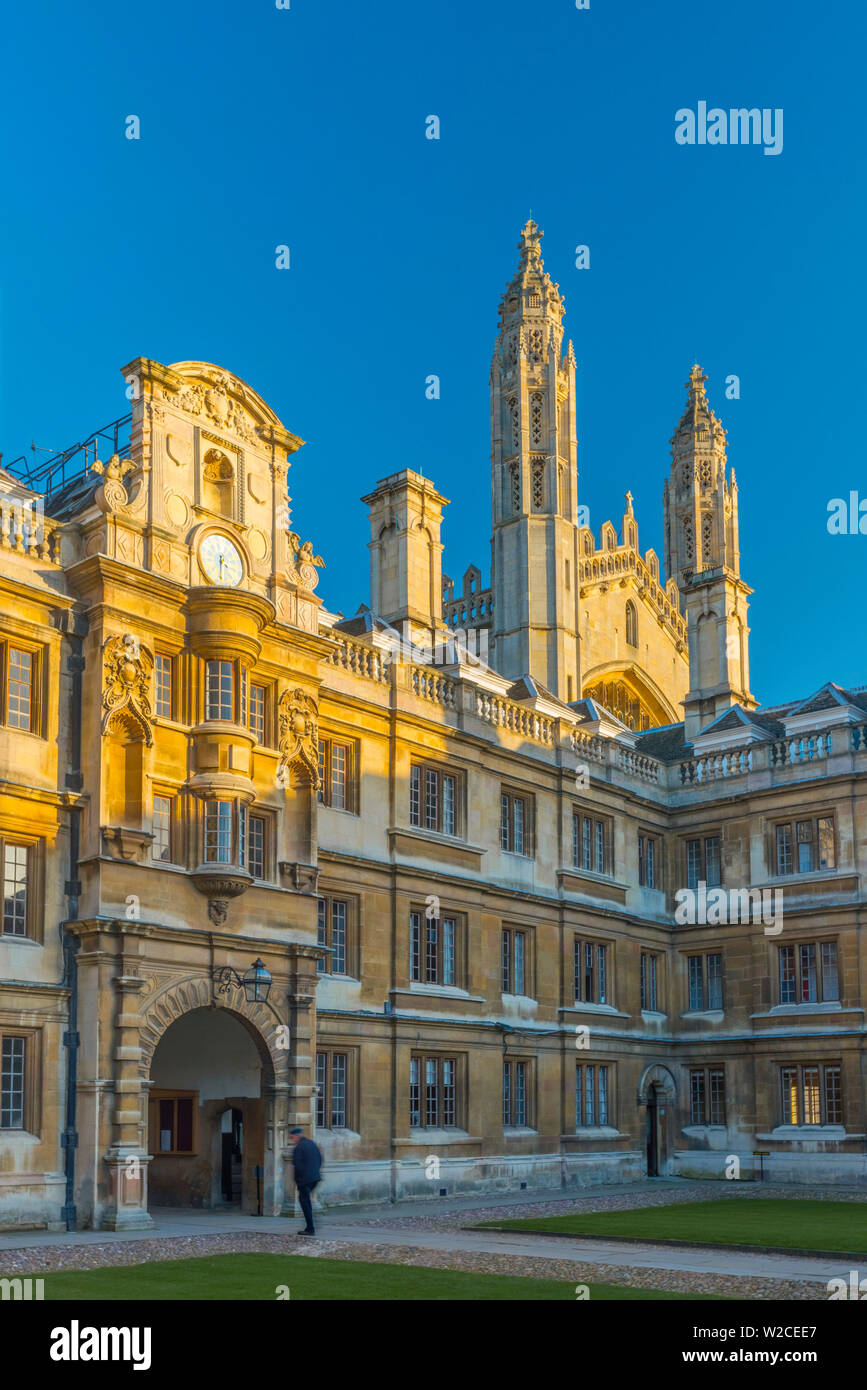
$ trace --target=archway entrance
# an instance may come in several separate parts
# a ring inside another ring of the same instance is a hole
[[[662,1064],[653,1064],[646,1068],[639,1084],[638,1105],[645,1107],[645,1132],[646,1172],[648,1177],[659,1177],[667,1173],[670,1166],[669,1137],[674,1127],[676,1099],[676,1084],[670,1071]]]
[[[197,1008],[173,1021],[156,1046],[151,1066],[148,1106],[149,1198],[153,1206],[211,1208],[230,1206],[252,1214],[257,1211],[256,1168],[264,1164],[266,1104],[263,1094],[263,1058],[249,1028],[235,1014],[224,1008]]]

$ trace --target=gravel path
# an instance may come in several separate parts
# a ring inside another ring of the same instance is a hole
[[[561,1280],[574,1284],[606,1283],[641,1288],[751,1300],[810,1300],[827,1297],[824,1283],[727,1276],[706,1273],[583,1264],[575,1259],[460,1251],[434,1251],[416,1247],[319,1240],[313,1242],[298,1237],[241,1233],[165,1239],[154,1238],[127,1243],[8,1251],[0,1259],[0,1275],[37,1275],[50,1277],[51,1272],[113,1267],[210,1255],[262,1252],[306,1257],[451,1269],[486,1274],[500,1274]]]
[[[635,1184],[625,1188],[576,1191],[574,1199],[489,1202],[478,1206],[451,1203],[450,1209],[401,1215],[400,1208],[375,1209],[362,1213],[352,1208],[333,1207],[323,1212],[322,1236],[313,1241],[290,1234],[241,1231],[170,1237],[153,1236],[120,1242],[34,1247],[0,1251],[0,1276],[39,1275],[212,1255],[255,1252],[441,1268],[562,1280],[576,1284],[611,1283],[637,1289],[652,1289],[746,1300],[825,1300],[828,1296],[824,1280],[800,1280],[592,1263],[558,1256],[554,1239],[550,1255],[427,1249],[419,1246],[388,1244],[387,1231],[455,1231],[482,1221],[585,1212],[612,1211],[713,1199],[774,1197],[857,1202],[867,1201],[867,1193],[851,1189],[813,1188],[710,1182],[693,1182],[675,1185]],[[338,1225],[383,1233],[383,1242],[328,1240],[327,1232],[329,1217]]]

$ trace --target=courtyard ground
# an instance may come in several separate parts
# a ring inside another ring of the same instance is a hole
[[[649,1179],[634,1184],[551,1192],[504,1193],[460,1199],[448,1198],[386,1206],[327,1208],[317,1215],[317,1239],[297,1236],[297,1218],[259,1218],[228,1211],[155,1210],[155,1230],[143,1232],[0,1233],[0,1276],[109,1269],[230,1254],[265,1254],[309,1260],[336,1261],[562,1282],[573,1287],[577,1284],[618,1286],[623,1292],[650,1291],[750,1300],[826,1300],[829,1279],[849,1276],[850,1260],[766,1250],[749,1252],[718,1246],[631,1245],[613,1234],[574,1240],[536,1232],[475,1229],[481,1223],[630,1211],[629,1223],[648,1219],[647,1214],[698,1202],[808,1201],[848,1206],[856,1223],[867,1210],[865,1190]]]

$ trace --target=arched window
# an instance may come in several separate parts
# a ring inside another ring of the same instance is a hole
[[[631,600],[626,603],[626,641],[628,645],[635,647],[638,645],[637,634],[637,615],[634,603]]]

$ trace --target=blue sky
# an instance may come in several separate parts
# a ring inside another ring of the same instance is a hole
[[[290,470],[294,525],[327,560],[319,588],[328,606],[351,614],[368,596],[367,519],[359,498],[386,474],[407,466],[429,475],[447,496],[445,568],[455,577],[474,561],[489,575],[489,370],[499,298],[517,263],[516,238],[530,208],[544,230],[545,265],[566,296],[567,330],[578,354],[579,487],[596,533],[632,488],[642,544],[662,551],[661,494],[689,367],[696,356],[708,374],[710,399],[726,426],[740,490],[742,573],[755,590],[751,608],[752,689],[764,705],[810,691],[826,679],[867,684],[856,589],[864,584],[867,536],[829,536],[827,501],[867,487],[861,420],[865,365],[863,11],[841,1],[707,4],[596,0],[583,12],[570,0],[483,0],[415,6],[402,1],[293,0],[287,12],[267,0],[201,4],[155,0],[145,8],[46,2],[6,12],[1,103],[5,197],[0,215],[0,444],[7,462],[31,445],[61,448],[126,410],[120,367],[136,356],[216,361],[249,382],[307,443]],[[784,151],[774,158],[755,147],[677,145],[675,110],[707,104],[784,109]],[[427,115],[440,116],[441,140],[424,139]],[[575,269],[575,245],[590,246],[590,270]],[[140,116],[141,140],[124,138],[127,115]],[[275,269],[276,245],[290,246],[291,269]],[[740,377],[741,399],[723,398],[728,374]],[[425,378],[440,376],[441,399],[425,399]]]

